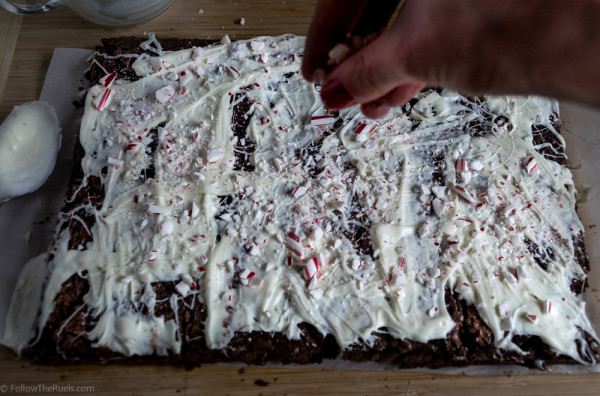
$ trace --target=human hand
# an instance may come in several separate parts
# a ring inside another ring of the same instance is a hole
[[[364,114],[373,118],[382,117],[393,106],[402,105],[427,84],[447,87],[469,94],[541,94],[598,104],[600,87],[599,49],[600,3],[596,0],[578,0],[576,4],[557,0],[506,0],[501,2],[489,0],[408,0],[393,24],[372,42],[347,58],[327,75],[321,93],[325,106],[335,110],[359,103]],[[306,79],[312,81],[319,76],[318,69],[326,66],[328,49],[345,40],[346,30],[363,1],[320,0],[308,35],[302,71]],[[366,25],[374,31],[385,25],[390,15],[390,1],[370,0],[371,7],[382,7]]]

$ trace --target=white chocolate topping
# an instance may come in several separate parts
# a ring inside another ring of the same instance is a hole
[[[377,337],[371,333],[385,327],[391,336],[424,342],[445,337],[455,325],[447,310],[444,298],[446,288],[475,306],[493,334],[496,347],[519,352],[511,337],[520,334],[537,335],[556,352],[584,361],[581,329],[595,337],[581,298],[570,291],[571,280],[586,277],[575,261],[573,238],[584,232],[575,210],[574,186],[568,170],[536,152],[532,139],[532,123],[553,129],[549,117],[558,110],[555,103],[541,98],[487,98],[485,104],[471,102],[452,91],[421,93],[412,108],[396,109],[377,123],[366,119],[354,107],[338,114],[325,113],[314,85],[305,82],[298,73],[304,38],[282,35],[163,54],[160,59],[140,57],[133,66],[141,80],[113,86],[110,103],[100,111],[93,102],[105,89],[97,85],[88,94],[80,138],[86,153],[82,166],[86,175],[101,176],[106,194],[91,231],[93,238],[82,251],[67,250],[68,230],[59,241],[42,302],[41,328],[53,309],[53,300],[62,283],[74,273],[86,270],[91,291],[84,297],[89,313],[99,317],[90,339],[125,355],[180,352],[181,338],[176,320],[138,313],[133,307],[144,303],[152,314],[157,300],[150,283],[173,282],[176,291],[168,300],[175,312],[184,297],[207,307],[205,334],[208,347],[225,348],[235,331],[278,331],[295,340],[300,337],[299,323],[308,322],[324,334],[333,334],[342,348],[361,340],[370,346]],[[231,124],[234,105],[245,98],[251,103],[245,138],[234,135]],[[506,117],[506,122],[486,121],[492,131],[483,137],[469,135],[464,127],[492,113]],[[372,245],[373,254],[355,247],[344,230],[364,230]],[[254,147],[248,158],[253,170],[238,170],[235,151],[248,146],[247,138]],[[529,240],[552,256],[545,271],[526,247]],[[148,154],[155,128],[159,143],[152,157]],[[153,163],[156,175],[145,181],[143,174]]]

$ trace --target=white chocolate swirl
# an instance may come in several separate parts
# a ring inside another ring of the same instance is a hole
[[[570,171],[536,152],[532,139],[532,123],[551,128],[550,116],[558,110],[554,102],[540,98],[488,98],[478,105],[451,91],[420,93],[412,109],[396,109],[379,122],[368,121],[353,107],[327,119],[315,87],[298,74],[304,39],[297,36],[268,37],[170,53],[159,58],[139,58],[133,66],[141,80],[112,86],[110,103],[99,112],[93,102],[106,88],[96,85],[88,94],[80,138],[86,153],[82,166],[86,175],[102,176],[106,195],[91,232],[94,239],[81,251],[67,250],[68,230],[61,235],[43,298],[39,327],[45,324],[60,286],[72,274],[86,270],[91,291],[84,298],[88,311],[99,319],[89,336],[95,343],[126,355],[180,352],[182,336],[175,321],[139,313],[131,307],[144,303],[152,313],[157,300],[150,283],[174,281],[178,292],[169,299],[174,312],[185,294],[207,307],[206,342],[210,348],[224,348],[236,331],[270,330],[298,340],[302,321],[313,325],[324,334],[333,334],[342,348],[361,340],[370,345],[376,339],[372,332],[384,327],[394,337],[424,342],[445,337],[455,325],[445,306],[446,288],[473,304],[493,333],[496,348],[520,351],[511,340],[514,334],[537,335],[556,352],[588,362],[580,329],[594,336],[582,298],[569,291],[572,279],[586,279],[576,260],[573,239],[584,231],[575,211],[575,193]],[[235,170],[237,141],[231,126],[234,101],[245,98],[252,102],[246,136],[256,145],[249,159],[254,171]],[[374,255],[361,254],[341,230],[367,225]],[[526,247],[526,239],[553,253],[544,271]],[[464,132],[466,125],[484,120],[492,131],[480,137]],[[340,119],[341,126],[325,137],[316,154],[306,150]],[[147,150],[152,141],[149,131],[164,123],[158,130],[158,147],[152,157]],[[155,177],[144,181],[142,172],[154,163]],[[506,116],[506,123],[495,123],[485,115]],[[528,174],[527,159],[533,158],[538,165]],[[357,202],[363,215],[349,216]],[[431,158],[439,160],[444,172],[434,169]],[[218,196],[233,196],[225,206]]]

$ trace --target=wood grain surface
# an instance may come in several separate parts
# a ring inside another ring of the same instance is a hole
[[[57,367],[34,365],[25,360],[19,360],[6,348],[0,347],[0,392],[41,393],[52,390],[53,385],[64,387],[92,386],[94,394],[130,394],[153,395],[179,394],[233,395],[250,394],[276,395],[315,394],[329,395],[350,394],[397,394],[404,395],[427,394],[438,395],[459,394],[521,394],[536,395],[559,394],[598,394],[600,390],[600,374],[572,375],[553,374],[477,376],[430,374],[412,372],[353,370],[326,370],[315,368],[232,367],[208,365],[189,371],[177,367],[150,365],[86,365]],[[259,35],[275,35],[287,33],[306,34],[316,0],[194,0],[177,0],[167,12],[151,21],[137,26],[122,28],[109,28],[92,25],[65,7],[40,16],[15,17],[0,9],[0,120],[4,119],[13,106],[38,98],[54,48],[59,47],[94,48],[103,37],[128,35],[141,36],[148,32],[154,32],[160,37],[201,38],[218,38],[227,33],[233,38],[247,38]],[[243,26],[235,23],[242,16],[246,20]]]

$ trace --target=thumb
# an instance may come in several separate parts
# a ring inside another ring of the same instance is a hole
[[[404,71],[402,50],[402,46],[397,43],[397,35],[386,31],[374,41],[346,59],[331,72],[321,90],[321,97],[326,107],[332,109],[340,109],[357,103],[362,104],[370,102],[385,96],[400,85],[418,82],[412,78]]]

